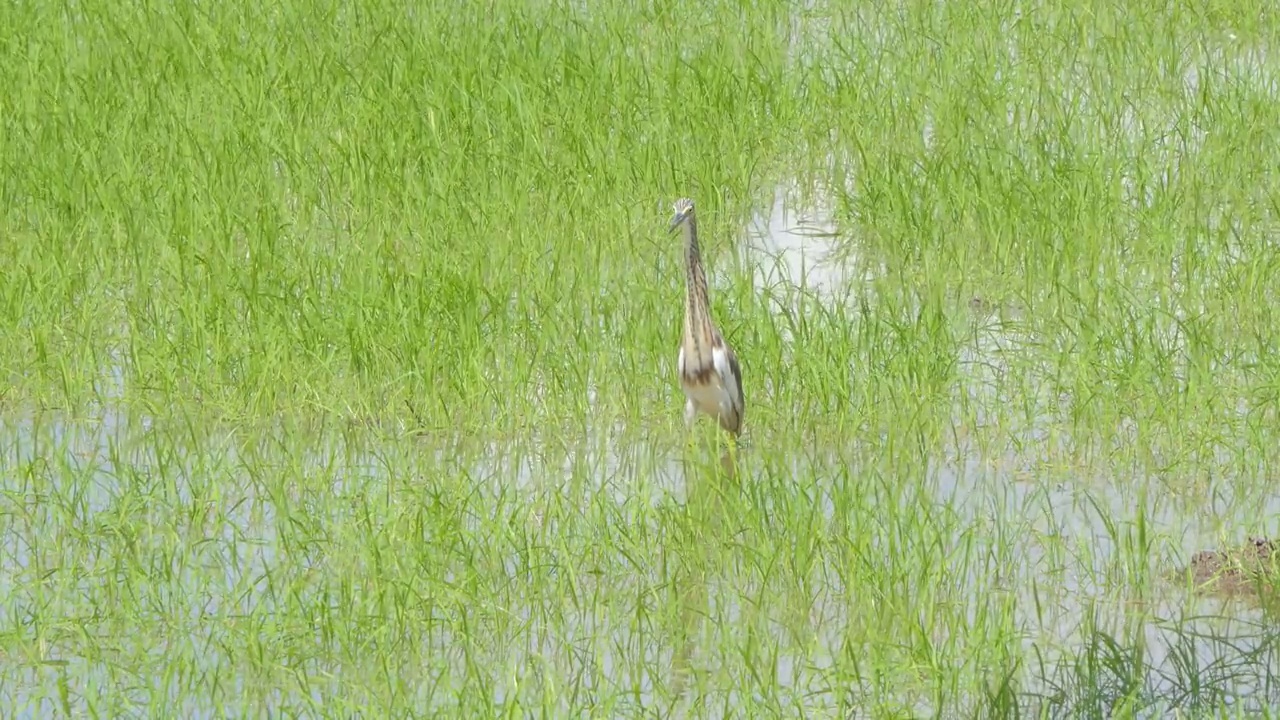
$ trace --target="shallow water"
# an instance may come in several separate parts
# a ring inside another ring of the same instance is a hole
[[[789,203],[788,188],[778,187],[769,208],[756,214],[749,225],[739,246],[757,287],[768,287],[781,283],[798,288],[810,289],[827,298],[846,287],[857,279],[849,269],[849,265],[833,255],[839,246],[838,237],[830,208],[822,206],[797,211],[793,204]]]
[[[1192,595],[1171,583],[1155,581],[1150,595],[1130,598],[1123,589],[1127,561],[1146,562],[1154,574],[1206,547],[1214,547],[1220,528],[1257,517],[1257,508],[1221,507],[1219,517],[1197,519],[1196,504],[1167,500],[1154,491],[1142,506],[1149,534],[1173,538],[1173,547],[1157,547],[1145,558],[1119,546],[1130,534],[1140,500],[1133,492],[1092,478],[1038,478],[1016,469],[1016,459],[992,464],[959,452],[959,458],[937,463],[929,476],[938,501],[955,511],[959,532],[1014,532],[1024,536],[1025,555],[1001,571],[1000,583],[1014,598],[1027,657],[1045,657],[1051,672],[1024,680],[1023,691],[1051,695],[1054,685],[1081,681],[1055,662],[1074,663],[1096,638],[1086,628],[1094,627],[1118,638],[1142,639],[1142,663],[1134,670],[1155,694],[1176,695],[1192,685],[1186,664],[1200,668],[1194,679],[1247,706],[1275,701],[1275,629],[1258,611]],[[54,421],[37,427],[28,421],[5,451],[7,467],[27,467],[39,454],[93,475],[93,483],[79,483],[83,515],[73,519],[56,511],[41,516],[42,493],[8,478],[2,491],[8,505],[24,502],[39,532],[8,522],[3,545],[8,549],[0,577],[0,626],[13,628],[31,620],[14,614],[21,592],[13,576],[30,570],[32,538],[75,535],[75,526],[111,522],[106,516],[118,515],[129,484],[143,482],[161,465],[156,450],[128,434],[126,424],[115,418],[100,423],[95,431]],[[243,478],[220,489],[221,529],[207,537],[216,554],[186,561],[197,568],[190,580],[175,579],[191,593],[171,597],[180,604],[167,610],[190,621],[188,642],[197,648],[215,640],[212,627],[201,629],[201,619],[235,610],[249,612],[267,596],[258,578],[285,559],[271,500],[255,497],[255,484],[234,470],[219,476],[221,482]],[[584,661],[580,649],[591,646],[591,682],[603,684],[636,682],[613,676],[615,669],[634,674],[637,655],[653,658],[648,667],[665,667],[663,644],[630,623],[630,613],[584,608],[570,625],[539,623],[539,599],[527,597],[528,604],[506,608],[525,627],[524,638],[502,652],[508,670],[548,662],[564,668]],[[805,655],[780,653],[772,670],[779,694],[813,710],[835,709],[820,693],[849,613],[847,590],[835,581],[813,588],[807,624],[812,634]],[[61,654],[55,641],[46,660],[58,663],[8,676],[6,698],[13,707],[24,707],[32,695],[55,696],[60,676],[105,682],[113,675],[97,663]],[[707,581],[705,590],[717,622],[730,628],[762,609],[743,605],[759,589],[737,585],[733,572]],[[328,467],[341,455],[356,462],[340,474],[369,493],[383,491],[377,461],[331,447],[314,460],[313,468]],[[587,476],[607,477],[649,450],[633,448],[615,450],[606,446],[589,452],[581,461]],[[649,486],[655,503],[679,502],[684,482],[680,463],[672,460],[656,470]],[[169,464],[175,508],[197,503],[184,479],[186,462]],[[501,703],[519,682],[506,670],[495,666],[494,700]],[[533,478],[566,478],[565,466],[529,462],[523,471]],[[831,473],[823,458],[798,456],[790,462],[796,472]],[[692,661],[712,673],[719,660],[695,644]],[[620,480],[603,488],[619,506],[632,499]],[[188,703],[194,717],[216,714],[176,690],[173,700]],[[663,582],[656,576],[616,580],[640,590]],[[653,678],[639,678],[640,705],[652,703]],[[228,456],[227,468],[239,465],[234,448],[215,444],[204,449]],[[785,624],[775,624],[773,643],[791,646]],[[52,472],[50,494],[65,497],[69,491]],[[149,651],[163,657],[190,653],[167,646]],[[216,652],[197,661],[209,670],[220,664]],[[823,514],[833,513],[830,496],[821,496]],[[43,716],[51,707],[47,702],[25,716]],[[1271,499],[1263,512],[1272,517],[1279,509]],[[62,610],[75,615],[93,611],[84,606]],[[517,577],[519,562],[512,558],[507,572]],[[787,612],[783,605],[765,612]]]
[[[0,696],[28,718],[49,714],[62,681],[78,689],[120,681],[107,652],[95,659],[68,654],[65,648],[110,646],[127,657],[152,657],[155,668],[180,660],[234,688],[257,683],[225,650],[228,617],[294,612],[289,602],[317,603],[317,589],[301,582],[292,601],[273,589],[271,577],[287,564],[294,578],[325,573],[325,525],[380,527],[391,517],[360,517],[424,495],[413,486],[437,472],[467,475],[490,508],[558,492],[580,498],[584,487],[623,518],[636,514],[635,503],[665,511],[688,502],[685,466],[661,441],[623,443],[605,430],[554,453],[528,447],[434,447],[403,438],[375,440],[376,450],[330,435],[261,437],[125,418],[108,405],[87,418],[12,416],[4,431],[0,553],[0,625],[23,640],[25,650],[11,653]],[[1125,462],[1075,465],[1043,424],[1051,398],[1037,398],[1044,411],[1006,435],[1013,440],[984,452],[972,438],[981,428],[962,428],[927,460],[922,489],[937,510],[940,548],[969,547],[970,609],[986,613],[992,591],[1011,595],[1024,652],[1018,687],[1061,711],[1083,697],[1108,695],[1098,684],[1131,682],[1180,706],[1191,686],[1245,707],[1277,703],[1274,627],[1258,609],[1194,595],[1163,577],[1199,550],[1275,530],[1262,523],[1280,514],[1280,498],[1262,491],[1266,478],[1221,478],[1201,489],[1174,493],[1159,475]],[[488,658],[465,659],[454,644],[460,615],[445,613],[423,637],[437,650],[438,663],[420,672],[433,683],[457,689],[456,673],[487,672],[494,702],[505,702],[543,665],[582,676],[579,691],[630,690],[641,707],[656,703],[654,668],[670,668],[679,649],[635,619],[644,596],[670,579],[653,567],[610,580],[612,605],[581,603],[548,617],[547,599],[528,589],[511,589],[501,610],[514,628]],[[773,643],[775,701],[826,713],[836,708],[828,679],[856,604],[829,556],[818,559],[806,597],[777,598],[777,605],[755,605],[768,587],[748,569],[729,567],[688,584],[704,592],[718,632],[768,630],[758,642]],[[829,212],[790,212],[781,191],[743,234],[743,255],[761,287],[784,283],[832,294],[855,279],[831,255]],[[111,556],[125,548],[171,563],[142,570],[158,578],[145,605],[179,628],[157,647],[130,649],[129,624],[100,605],[116,564],[137,559]],[[829,524],[837,513],[830,484],[870,461],[853,448],[809,448],[773,458],[767,469],[749,449],[740,486],[745,493],[780,476],[814,478],[816,514]],[[1017,323],[988,323],[958,304],[955,315],[973,324],[973,341],[958,358],[962,384],[977,407],[998,403],[997,381],[1023,340]],[[279,704],[318,702],[341,685],[346,660],[311,658],[301,686],[271,694]],[[215,707],[186,694],[178,680],[149,677],[143,668],[135,701],[145,705],[167,691],[194,717],[217,715]],[[708,677],[739,671],[730,659],[716,657],[707,630],[694,630],[689,662]],[[1099,650],[1119,653],[1107,667],[1131,670],[1130,678],[1085,677],[1078,663]],[[700,687],[707,707],[736,707],[746,700],[736,690],[721,694],[713,685]],[[58,549],[39,546],[48,539],[79,548],[68,559],[88,567],[62,566]],[[1012,544],[1022,551],[1000,568],[988,556]],[[108,373],[104,397],[119,397],[122,373]],[[507,577],[519,578],[523,560],[511,555],[501,562]],[[408,692],[413,705],[432,705],[429,691]],[[58,588],[44,605],[36,576]],[[285,538],[315,538],[315,547],[287,547]],[[574,581],[584,591],[605,586],[589,575]],[[884,497],[912,503],[910,486]],[[187,537],[153,537],[155,529],[186,531]],[[536,526],[566,520],[534,516],[528,521]],[[480,518],[463,519],[462,527],[478,531]],[[281,485],[267,477],[273,472],[293,479]]]

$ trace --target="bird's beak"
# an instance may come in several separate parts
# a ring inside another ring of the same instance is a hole
[[[671,221],[669,227],[669,232],[674,233],[681,223],[684,221],[688,214],[687,211],[675,215]]]

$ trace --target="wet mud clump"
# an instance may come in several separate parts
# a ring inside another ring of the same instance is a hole
[[[1277,581],[1280,577],[1280,544],[1272,540],[1252,537],[1240,547],[1221,550],[1209,550],[1196,553],[1192,558],[1186,570],[1200,592],[1229,595],[1245,594],[1254,596],[1260,592],[1270,595],[1277,587]]]

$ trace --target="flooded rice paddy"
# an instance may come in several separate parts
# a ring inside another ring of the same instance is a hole
[[[529,438],[510,445],[433,438],[406,427],[201,424],[118,413],[111,400],[125,393],[120,372],[106,373],[102,403],[78,418],[56,410],[12,415],[5,428],[0,626],[10,628],[4,702],[28,718],[94,707],[95,692],[133,685],[125,695],[143,707],[181,707],[183,715],[212,718],[229,699],[247,695],[261,711],[326,706],[335,692],[391,693],[415,708],[448,708],[459,693],[485,693],[496,708],[534,684],[557,690],[548,707],[568,711],[566,692],[625,697],[617,704],[732,717],[759,692],[778,708],[826,714],[875,696],[911,713],[932,713],[967,702],[930,675],[976,643],[987,647],[973,671],[1029,711],[1057,716],[1108,712],[1127,697],[1146,697],[1148,717],[1188,705],[1262,708],[1276,701],[1274,623],[1256,594],[1195,592],[1180,571],[1196,552],[1271,531],[1280,507],[1264,476],[1169,480],[1118,448],[1083,452],[1049,420],[1051,398],[1034,399],[1022,425],[992,433],[982,423],[1001,401],[1001,376],[1026,339],[1015,313],[1001,319],[961,294],[947,312],[970,336],[955,361],[964,398],[981,412],[960,413],[935,442],[809,442],[800,417],[791,433],[750,436],[732,481],[685,457],[672,435],[600,430],[577,437]],[[752,267],[760,287],[847,288],[854,262],[833,257],[821,212],[788,212],[782,193],[743,234],[738,261]],[[907,682],[857,670],[858,643],[905,630],[908,637],[897,658]],[[693,562],[670,551],[684,542],[705,546]],[[677,596],[678,616],[662,616],[660,596]],[[397,678],[396,687],[360,686],[375,676]],[[371,551],[345,556],[330,549],[353,543]],[[335,635],[325,617],[343,614],[345,631]]]
[[[1264,4],[776,4],[488,4],[483,7],[84,3],[9,5],[0,18],[0,318],[0,418],[0,704],[6,717],[1144,717],[1269,714],[1276,705],[1272,540],[1280,538],[1274,482],[1280,457],[1280,244],[1276,244],[1280,102],[1269,62],[1278,16]],[[664,221],[675,197],[696,198],[715,320],[742,360],[746,433],[727,474],[711,432],[685,432],[675,368],[685,273]]]

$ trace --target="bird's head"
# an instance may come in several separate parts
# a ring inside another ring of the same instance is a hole
[[[674,215],[669,227],[669,231],[674,233],[677,228],[694,217],[694,204],[692,200],[687,198],[678,199],[674,204]]]

